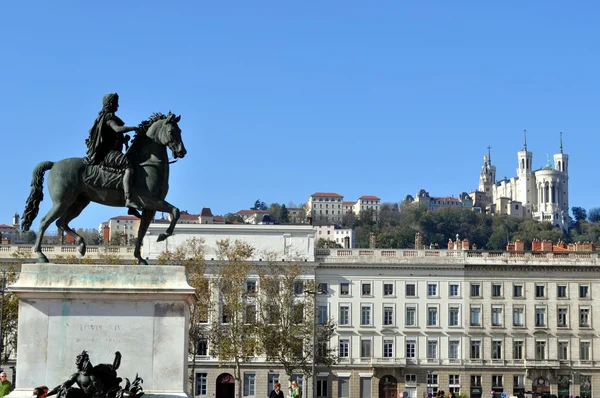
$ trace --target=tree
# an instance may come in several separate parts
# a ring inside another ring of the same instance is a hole
[[[3,348],[0,360],[0,367],[6,364],[10,358],[12,354],[16,353],[17,343],[18,313],[19,302],[17,297],[12,292],[6,292],[4,295],[4,302],[1,327],[2,329],[2,339],[1,343]],[[18,270],[12,265],[7,265],[3,271],[3,275],[6,279],[6,286],[11,285],[17,281],[18,277]]]
[[[578,223],[586,219],[587,215],[586,210],[582,207],[572,207],[572,212],[575,222]]]
[[[254,210],[267,210],[267,206],[265,202],[264,202],[259,199],[258,198],[255,202],[254,206],[249,209]]]
[[[122,233],[118,231],[113,231],[111,234],[109,244],[111,246],[120,246],[125,244],[124,240],[122,236]]]
[[[31,231],[26,231],[21,234],[21,238],[24,243],[27,244],[32,244],[34,243],[36,239],[36,235],[35,232]]]
[[[273,222],[278,223],[280,218],[281,209],[281,205],[278,203],[271,203],[267,209],[266,209],[268,213],[273,221]]]
[[[319,238],[316,243],[316,248],[343,248],[343,246],[330,239]]]
[[[280,364],[291,382],[293,373],[302,373],[309,378],[313,376],[312,367],[313,359],[317,367],[330,367],[337,362],[336,348],[331,346],[330,342],[335,330],[335,324],[323,311],[318,318],[314,312],[314,301],[319,290],[317,282],[309,282],[302,279],[303,269],[296,264],[283,264],[270,261],[258,270],[261,290],[258,297],[261,303],[259,337],[265,353],[267,362]],[[315,327],[315,337],[313,340],[313,327]],[[312,357],[314,349],[316,356]],[[314,294],[307,294],[310,290]]]
[[[593,208],[589,209],[588,214],[588,221],[592,223],[599,222],[600,220],[600,208],[596,207],[597,208]]]
[[[279,219],[279,223],[282,224],[288,224],[289,222],[289,217],[288,210],[285,204],[282,204],[280,210]]]
[[[87,245],[99,245],[100,243],[101,238],[99,233],[98,230],[92,228],[88,229],[84,229],[80,228],[76,230],[76,233],[80,235],[85,241]]]
[[[244,219],[243,218],[240,214],[234,213],[226,213],[224,217],[225,222],[232,223],[244,223]]]
[[[190,318],[189,341],[189,353],[192,357],[192,368],[190,376],[190,383],[193,387],[196,364],[196,356],[200,351],[200,346],[206,343],[209,337],[209,331],[206,325],[209,319],[211,306],[210,295],[209,282],[205,275],[205,270],[204,251],[203,247],[204,241],[198,238],[190,238],[184,244],[179,246],[173,251],[165,251],[160,254],[157,261],[159,265],[170,264],[174,264],[184,266],[188,277],[188,282],[196,291],[196,295],[197,301],[190,304],[189,308]]]
[[[238,396],[242,398],[241,365],[259,353],[259,347],[257,343],[256,303],[252,289],[247,289],[247,282],[252,267],[249,261],[255,250],[249,245],[240,241],[221,240],[217,242],[217,257],[221,263],[215,278],[215,293],[220,306],[219,311],[215,310],[209,334],[209,338],[212,350],[212,355],[217,356],[220,363],[233,362],[234,376],[237,380]]]

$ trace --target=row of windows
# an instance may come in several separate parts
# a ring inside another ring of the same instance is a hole
[[[367,358],[379,357],[386,358],[399,357],[395,351],[395,340],[384,338],[380,353],[374,356],[372,339],[362,338],[360,342],[360,358]],[[439,351],[439,340],[427,340],[426,359],[443,359],[456,360],[461,359],[460,340],[448,340],[448,351],[445,358]],[[538,360],[552,359],[557,360],[571,360],[571,348],[568,341],[558,341],[557,358],[548,358],[548,342],[544,340],[535,340],[535,355],[533,359]],[[507,359],[504,352],[504,342],[500,340],[493,340],[490,349],[490,359],[495,360]],[[519,360],[530,359],[525,357],[525,341],[516,339],[512,344],[512,360]],[[592,348],[591,341],[581,341],[578,343],[579,361],[589,361],[592,357]],[[482,360],[482,340],[471,339],[470,344],[469,358],[475,360]],[[405,344],[404,359],[418,359],[417,340],[408,339]],[[338,352],[339,358],[348,358],[352,356],[350,351],[351,345],[350,339],[342,337],[338,343]]]
[[[418,304],[405,304],[404,327],[418,327]],[[360,326],[374,326],[374,304],[360,304]],[[570,306],[557,306],[556,317],[556,326],[560,328],[570,328]],[[426,309],[426,326],[433,327],[440,327],[440,310],[439,305],[428,305]],[[382,326],[396,326],[395,305],[391,303],[382,305]],[[351,303],[340,303],[337,322],[339,326],[352,326],[351,313]],[[491,305],[491,326],[496,327],[505,327],[504,305]],[[452,327],[461,327],[460,305],[450,303],[447,314],[447,326]],[[525,327],[525,313],[526,307],[522,305],[512,305],[512,326],[519,327]],[[591,306],[579,306],[578,311],[578,325],[582,328],[591,328]],[[547,306],[535,306],[534,327],[548,327]],[[482,327],[483,311],[483,305],[470,305],[470,326]],[[319,306],[319,319],[327,319],[327,306]]]
[[[500,282],[491,284],[490,298],[505,298],[504,284]],[[440,297],[440,288],[438,282],[428,282],[426,288],[426,295],[429,297]],[[362,281],[360,284],[360,296],[374,296],[373,283],[369,281]],[[547,298],[547,283],[535,283],[534,294],[534,298]],[[578,297],[581,299],[591,299],[591,289],[589,284],[578,284]],[[524,284],[517,283],[512,285],[512,298],[526,298]],[[478,282],[470,282],[470,297],[477,298],[482,298],[482,284]],[[405,297],[417,297],[417,283],[405,282]],[[568,284],[558,284],[556,287],[556,297],[565,299],[569,298]],[[448,290],[447,295],[450,297],[460,297],[460,283],[457,282],[448,284]],[[339,296],[350,296],[352,283],[348,282],[343,282],[339,284]],[[395,296],[395,284],[383,282],[383,296]]]

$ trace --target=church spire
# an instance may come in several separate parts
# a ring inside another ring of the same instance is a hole
[[[489,146],[487,147],[488,151],[488,158],[487,156],[489,164],[491,165],[491,146]]]
[[[562,132],[560,132],[560,152],[562,155],[563,151],[563,147],[562,136]]]
[[[526,134],[526,130],[524,130],[524,142],[523,151],[527,151],[527,147]]]

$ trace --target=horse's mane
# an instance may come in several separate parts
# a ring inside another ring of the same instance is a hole
[[[141,134],[146,134],[149,129],[152,125],[154,123],[159,120],[165,119],[172,113],[170,112],[166,115],[160,112],[153,112],[149,118],[141,122],[138,127],[140,131]]]

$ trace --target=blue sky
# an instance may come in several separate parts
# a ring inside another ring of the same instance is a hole
[[[398,201],[422,188],[439,197],[476,189],[483,156],[490,144],[498,178],[515,176],[517,166],[516,152],[522,148],[523,130],[527,129],[529,149],[534,152],[534,168],[545,166],[546,155],[558,151],[560,130],[564,135],[564,149],[570,156],[570,206],[600,207],[597,152],[600,96],[600,28],[596,20],[600,7],[596,2],[538,2],[294,1],[216,2],[184,1],[105,1],[99,2],[75,1],[13,1],[0,4],[2,45],[1,131],[3,154],[3,194],[0,198],[0,223],[10,222],[13,212],[22,212],[29,190],[31,171],[38,162],[85,155],[85,140],[106,92],[118,92],[121,98],[120,117],[128,124],[136,124],[154,111],[179,113],[188,156],[172,166],[169,201],[186,211],[197,212],[207,205],[216,215],[248,208],[259,198],[265,202],[302,203],[315,191],[334,191],[351,200],[363,195],[377,195],[387,202]],[[93,228],[110,217],[126,213],[123,209],[90,205],[71,226]],[[51,201],[47,194],[39,214],[48,211]]]

